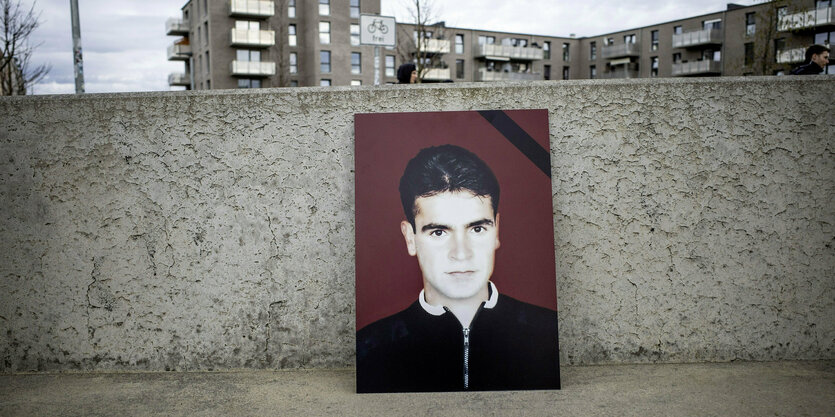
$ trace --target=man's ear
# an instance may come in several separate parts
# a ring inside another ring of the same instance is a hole
[[[410,256],[416,256],[415,241],[415,235],[414,230],[410,222],[405,220],[400,223],[401,232],[405,240],[408,252]]]
[[[497,250],[500,246],[499,233],[499,229],[500,213],[497,213],[495,217],[496,240],[496,248]]]

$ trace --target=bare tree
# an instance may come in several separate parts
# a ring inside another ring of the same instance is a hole
[[[397,48],[400,59],[402,63],[414,61],[418,77],[418,82],[422,82],[431,68],[438,68],[443,66],[442,56],[443,50],[438,50],[435,40],[445,39],[445,23],[438,21],[437,10],[432,0],[409,0],[407,9],[412,21],[409,25],[398,25],[400,29],[399,39]],[[409,29],[413,29],[413,33],[409,33]]]
[[[44,77],[51,68],[46,64],[32,66],[30,62],[33,52],[40,44],[32,45],[29,41],[30,37],[40,24],[40,13],[35,13],[35,3],[27,10],[21,7],[21,0],[0,0],[0,37],[0,81],[0,89],[3,95],[14,95],[23,94]]]

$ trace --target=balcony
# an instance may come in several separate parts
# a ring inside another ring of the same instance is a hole
[[[697,61],[682,63],[674,63],[672,67],[672,76],[689,76],[712,75],[717,75],[721,74],[722,66],[720,61],[710,60],[700,60],[702,61]]]
[[[169,86],[183,86],[190,87],[191,83],[188,75],[184,73],[170,73],[168,76],[168,82]]]
[[[275,45],[275,31],[269,30],[259,30],[241,29],[231,28],[231,46],[238,46],[261,47],[267,47]]]
[[[778,18],[778,31],[808,30],[826,26],[831,26],[835,25],[835,19],[833,19],[833,14],[832,7],[821,7],[779,17]]]
[[[276,74],[275,66],[275,62],[263,61],[239,61],[235,60],[231,62],[231,74],[234,76],[242,76],[263,77],[272,76]]]
[[[275,12],[275,5],[273,1],[249,0],[230,0],[230,16],[253,17],[258,18],[262,18],[274,16]]]
[[[524,60],[531,61],[544,59],[543,50],[539,48],[510,46],[512,45],[480,44],[475,48],[475,58],[482,58],[490,60],[498,60],[502,61],[513,60]]]
[[[431,68],[427,69],[422,79],[430,81],[444,81],[450,79],[450,68]]]
[[[476,74],[476,81],[483,81],[487,82],[494,81],[535,81],[544,79],[542,73],[532,73],[526,72],[522,73],[518,72],[506,72],[498,70],[491,70],[487,68],[480,68]]]
[[[451,42],[449,40],[441,39],[423,39],[421,43],[421,50],[426,53],[435,54],[444,54],[450,52],[450,46]]]
[[[640,74],[639,72],[639,68],[637,63],[626,63],[628,64],[611,67],[610,66],[609,71],[601,73],[599,78],[606,79],[628,79],[639,78]]]
[[[175,18],[169,18],[166,22],[166,34],[170,36],[188,36],[189,32],[189,22],[181,19]]]
[[[796,49],[780,50],[776,50],[776,62],[779,64],[791,64],[803,62],[805,61],[805,48],[794,48]]]
[[[602,51],[602,57],[605,59],[611,59],[627,57],[633,57],[640,56],[640,44],[636,43],[624,43],[626,44],[603,46]]]
[[[192,47],[188,44],[176,44],[176,43],[167,47],[168,56],[168,60],[187,60],[191,57],[192,53]]]
[[[696,31],[679,34],[673,34],[672,43],[673,48],[687,48],[711,45],[721,45],[723,41],[723,33],[722,29],[705,29]]]

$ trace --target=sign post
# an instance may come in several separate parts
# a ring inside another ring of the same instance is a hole
[[[374,52],[374,85],[381,85],[380,62],[380,46],[394,47],[396,44],[396,22],[394,17],[365,14],[360,14],[360,45],[372,45],[375,47]]]

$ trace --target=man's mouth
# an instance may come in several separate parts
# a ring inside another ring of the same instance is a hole
[[[469,277],[475,274],[476,271],[470,270],[464,270],[460,271],[454,271],[446,272],[446,274],[456,278],[464,278]]]

